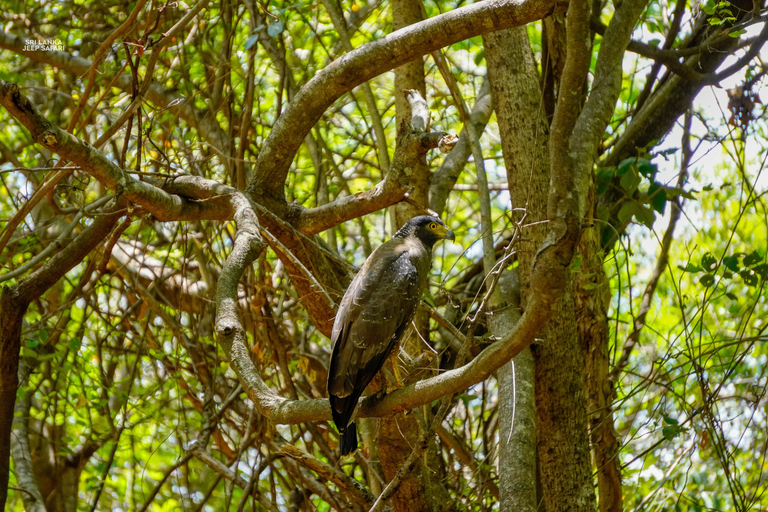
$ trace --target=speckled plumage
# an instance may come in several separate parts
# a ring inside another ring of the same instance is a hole
[[[389,240],[377,248],[369,257],[348,288],[341,302],[332,331],[332,352],[329,371],[328,388],[334,422],[342,434],[341,447],[342,454],[353,452],[357,445],[355,424],[351,422],[359,398],[405,332],[416,310],[422,293],[427,284],[432,258],[432,245],[442,238],[453,239],[453,234],[440,219],[429,216],[419,216],[410,220]]]

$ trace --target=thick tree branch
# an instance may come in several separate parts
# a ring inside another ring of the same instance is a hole
[[[634,27],[646,5],[648,0],[632,0],[620,3],[605,33],[598,55],[592,90],[575,126],[568,150],[575,165],[582,167],[577,174],[586,179],[591,179],[592,169],[599,144],[613,113],[622,86],[622,61]],[[585,205],[581,205],[579,212],[583,214]]]
[[[518,324],[507,336],[489,346],[476,358],[464,366],[415,383],[380,397],[369,396],[362,399],[358,417],[382,417],[427,404],[448,394],[459,392],[489,377],[500,367],[532,343],[551,313],[550,308],[563,290],[559,283],[564,282],[565,264],[548,256],[543,257],[536,271],[539,283],[546,286],[540,295],[534,298]],[[291,400],[279,396],[266,385],[250,360],[249,351],[229,321],[222,322],[220,312],[219,331],[225,340],[222,345],[230,356],[233,367],[240,378],[241,384],[260,412],[271,421],[278,424],[290,424],[331,419],[330,408],[327,399]]]
[[[254,179],[246,191],[254,197],[266,195],[276,198],[284,198],[284,183],[291,163],[304,138],[327,108],[344,93],[367,80],[427,53],[473,36],[522,24],[543,18],[563,6],[555,0],[516,2],[509,0],[489,0],[460,8],[399,30],[346,54],[315,75],[296,95],[287,109],[279,118],[264,145],[257,161]]]
[[[439,147],[445,142],[451,147],[455,136],[439,132],[426,132],[412,127],[400,136],[392,163],[384,180],[379,183],[371,190],[340,198],[330,203],[303,212],[294,225],[301,233],[310,236],[331,228],[344,222],[373,212],[404,200],[409,189],[408,185],[412,169],[416,164],[429,150]]]

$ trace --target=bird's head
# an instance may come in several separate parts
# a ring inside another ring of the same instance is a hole
[[[443,221],[436,217],[427,215],[421,215],[413,218],[400,228],[394,236],[398,238],[405,238],[409,236],[414,236],[420,239],[426,246],[431,247],[438,241],[444,239],[455,240],[455,233],[447,227]]]

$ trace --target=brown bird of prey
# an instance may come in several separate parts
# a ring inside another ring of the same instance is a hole
[[[352,420],[358,400],[407,329],[419,303],[423,290],[427,286],[434,244],[441,239],[455,240],[454,234],[439,218],[425,215],[412,218],[389,240],[381,245],[371,254],[346,291],[337,313],[332,332],[332,352],[328,377],[328,388],[333,420],[341,434],[340,448],[342,456],[351,453],[357,448],[356,425]]]

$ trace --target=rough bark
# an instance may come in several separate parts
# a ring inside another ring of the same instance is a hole
[[[589,5],[585,2],[572,2],[569,9],[567,34],[568,54],[558,81],[559,91],[552,127],[550,153],[551,182],[554,186],[560,179],[573,180],[575,194],[559,198],[557,207],[552,201],[557,194],[549,194],[548,217],[583,224],[582,215],[591,214],[594,192],[592,168],[602,130],[612,114],[621,80],[620,55],[626,47],[633,26],[645,3],[628,1],[618,9],[601,48],[596,68],[594,87],[582,111],[580,96],[568,92],[581,90],[588,67],[591,52],[589,42]],[[539,433],[539,459],[543,499],[547,510],[592,510],[595,498],[591,478],[587,421],[586,382],[578,334],[589,335],[596,332],[588,329],[578,332],[574,310],[576,305],[570,275],[566,275],[566,292],[554,308],[556,312],[549,324],[544,344],[533,349],[536,360],[536,396]],[[595,317],[582,320],[582,324],[604,326],[605,304],[596,304],[597,309],[588,311]],[[601,362],[591,358],[589,369],[601,364],[606,367],[597,369],[607,378],[607,359]],[[578,212],[578,219],[560,215],[561,208],[569,204],[566,209]],[[586,352],[593,356],[601,354],[598,341],[591,338],[583,343],[598,343],[597,347]],[[514,206],[521,206],[513,191],[513,175],[509,175]],[[521,255],[521,271],[525,273],[526,259],[524,249]],[[589,253],[589,257],[602,265],[599,254]],[[533,196],[518,199],[538,203]],[[517,138],[524,130],[517,129],[511,133]],[[497,104],[499,119],[506,118]],[[600,497],[610,501],[612,495],[608,494]],[[600,388],[601,379],[591,382]],[[496,68],[489,57],[490,69]],[[530,292],[536,294],[535,283]],[[526,161],[518,155],[517,161]],[[591,232],[584,243],[590,240]]]
[[[500,512],[535,512],[538,507],[536,484],[536,452],[537,434],[535,406],[534,361],[530,348],[526,349],[497,371],[497,376],[499,389],[499,488]],[[504,271],[499,282],[500,293],[502,301],[490,319],[490,331],[494,336],[509,332],[520,319],[520,301],[519,276],[517,271]]]
[[[14,407],[15,416],[12,423],[14,429],[11,449],[14,462],[14,471],[18,486],[23,489],[22,498],[26,512],[46,512],[46,508],[33,464],[29,438],[29,414],[31,406],[31,394],[30,390],[24,390],[23,394]],[[22,373],[26,373],[27,368],[22,368]],[[28,385],[25,381],[24,386]]]
[[[576,316],[578,320],[578,331],[585,364],[588,407],[588,418],[593,457],[597,476],[600,510],[604,512],[618,512],[622,511],[621,473],[618,455],[619,445],[614,427],[612,408],[613,395],[609,378],[610,368],[608,310],[610,303],[610,290],[603,266],[603,254],[598,231],[590,228],[583,234],[578,251],[580,266],[575,274],[576,306]]]
[[[30,302],[19,300],[17,287],[4,287],[0,293],[0,508],[5,508],[9,478],[11,443],[11,433],[18,382],[18,370],[21,330],[23,317]]]
[[[589,422],[594,461],[596,465],[600,495],[600,510],[621,511],[621,475],[617,456],[618,448],[610,405],[612,395],[609,383],[609,366],[607,313],[610,299],[607,280],[604,273],[600,237],[597,229],[588,229],[582,236],[579,252],[582,271],[576,275],[575,302],[579,316],[579,335],[585,360]],[[580,206],[585,225],[593,227],[595,208],[594,176],[591,171],[597,156],[597,147],[602,139],[604,127],[611,118],[622,83],[622,60],[633,29],[646,5],[646,0],[631,0],[622,3],[617,9],[604,35],[595,69],[595,77],[589,98],[575,125],[568,148],[574,167],[582,171],[577,173],[587,181],[581,184],[588,192],[582,195]]]
[[[520,27],[486,35],[484,40],[493,100],[496,109],[509,188],[513,208],[525,209],[513,213],[514,220],[525,224],[539,222],[545,218],[549,178],[547,143],[547,124],[544,115],[535,64],[525,28]],[[499,443],[500,510],[536,511],[538,506],[536,487],[536,406],[534,398],[534,361],[530,350],[526,350],[499,370],[500,430]],[[535,251],[544,239],[546,227],[543,223],[530,228],[523,228],[523,238],[517,246],[517,256],[519,263],[519,278],[522,295],[518,300],[525,307],[532,291],[528,287]],[[515,320],[512,310],[503,309],[492,317],[491,328],[493,333],[509,331]],[[503,296],[506,305],[515,305],[507,292]],[[511,424],[512,408],[509,404],[515,404],[515,421]]]
[[[391,500],[395,511],[428,511],[449,510],[450,501],[445,492],[441,487],[438,478],[439,474],[424,461],[430,458],[429,450],[417,460],[413,468],[407,476],[403,478]],[[400,413],[380,420],[378,434],[376,439],[379,458],[386,480],[391,481],[408,458],[418,442],[419,436],[419,426],[415,413],[405,414]]]

